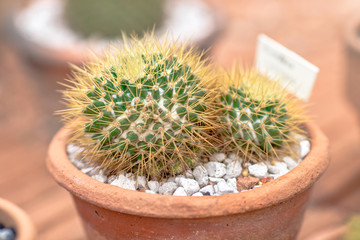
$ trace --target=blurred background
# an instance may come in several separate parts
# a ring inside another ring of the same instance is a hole
[[[360,213],[360,133],[359,129],[360,99],[360,0],[302,0],[255,0],[251,1],[239,0],[83,0],[0,0],[0,196],[17,204],[26,211],[34,222],[40,239],[84,239],[84,233],[69,194],[55,183],[45,168],[45,161],[48,144],[55,133],[62,125],[58,116],[54,116],[54,111],[62,108],[59,82],[63,82],[69,72],[69,62],[78,64],[89,57],[88,48],[100,54],[107,41],[121,36],[121,32],[141,34],[144,29],[155,29],[155,33],[160,35],[167,31],[180,38],[190,38],[191,45],[201,50],[208,50],[207,54],[219,65],[230,67],[236,61],[249,65],[253,64],[257,37],[259,33],[264,33],[305,58],[321,69],[310,99],[309,112],[330,140],[331,165],[314,190],[305,217],[299,239],[341,239],[350,231],[360,228],[355,216]]]

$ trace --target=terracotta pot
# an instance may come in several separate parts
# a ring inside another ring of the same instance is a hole
[[[346,94],[349,99],[356,108],[359,115],[360,113],[360,66],[360,18],[356,17],[351,19],[347,24],[345,28],[345,37],[347,68],[347,89],[346,87],[347,94]]]
[[[6,228],[7,227],[11,227],[15,229],[17,236],[16,235],[16,240],[35,240],[36,238],[36,234],[34,226],[32,222],[26,213],[14,204],[8,201],[1,198],[0,199],[0,223],[4,224]]]
[[[260,187],[253,190],[239,193],[216,196],[193,197],[189,196],[169,196],[146,193],[124,189],[97,181],[78,170],[69,160],[66,153],[66,144],[69,134],[69,130],[63,129],[59,131],[50,144],[47,161],[47,167],[58,183],[69,191],[72,195],[89,239],[223,239],[295,239],[300,228],[310,191],[314,183],[321,176],[328,166],[328,140],[314,124],[306,125],[312,140],[312,148],[307,157],[294,169],[287,174]]]

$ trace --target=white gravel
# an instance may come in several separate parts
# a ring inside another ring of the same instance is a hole
[[[248,166],[249,174],[254,176],[258,178],[266,177],[268,173],[268,169],[266,165],[263,163],[258,163]]]
[[[193,171],[193,175],[195,179],[201,187],[207,185],[209,180],[208,173],[205,167],[203,166],[197,166]]]
[[[148,184],[149,189],[154,192],[156,193],[158,192],[160,187],[160,183],[157,181],[149,181]]]
[[[180,184],[180,179],[183,178],[187,178],[183,175],[179,175],[175,177],[175,184],[176,182],[179,186]]]
[[[307,140],[302,140],[300,143],[300,157],[303,158],[310,152],[310,142]]]
[[[107,181],[107,177],[105,175],[101,174],[96,174],[91,177],[101,182],[105,183]]]
[[[178,187],[173,194],[175,196],[187,196],[188,195],[183,187]]]
[[[163,184],[159,187],[159,194],[166,195],[172,195],[174,192],[178,187],[176,183],[174,182],[167,182]]]
[[[226,182],[225,181],[221,181],[216,185],[217,187],[217,191],[216,193],[220,195],[225,194],[232,193],[237,191],[236,188],[234,188]]]
[[[223,177],[226,173],[226,165],[222,163],[216,162],[209,162],[205,164],[205,167],[207,171],[209,176],[212,177],[217,177],[215,178]]]
[[[138,176],[137,179],[137,188],[140,189],[148,187],[146,185],[146,180],[145,176]]]
[[[193,170],[188,170],[182,175],[175,176],[161,182],[152,180],[147,182],[145,177],[141,176],[136,179],[132,173],[120,173],[118,177],[112,176],[108,178],[95,168],[87,166],[84,162],[76,158],[78,154],[82,152],[82,149],[70,144],[67,148],[69,158],[81,171],[99,181],[120,187],[133,190],[145,189],[146,193],[180,196],[216,196],[224,194],[234,193],[238,193],[237,184],[237,178],[241,175],[242,169],[241,164],[243,160],[234,154],[215,153],[209,158],[208,162],[203,165],[196,166]],[[302,159],[295,160],[289,157],[284,157],[279,161],[272,164],[267,162],[263,163],[246,163],[249,175],[260,179],[264,177],[271,177],[275,179],[287,173],[298,165]],[[310,142],[307,140],[301,140],[299,147],[300,154],[305,157],[310,150]],[[262,186],[256,184],[253,189]]]
[[[210,161],[213,162],[221,162],[225,160],[226,159],[226,155],[223,153],[217,153],[213,154],[210,158]]]
[[[187,194],[187,195],[191,195],[199,191],[200,189],[200,187],[197,181],[192,179],[181,178],[180,180],[180,184],[185,190]]]
[[[197,192],[192,195],[193,196],[202,196],[204,195],[200,192]]]
[[[192,170],[191,171],[190,169],[185,172],[185,177],[188,178],[192,178],[193,179],[194,178]]]
[[[238,161],[232,161],[234,162],[229,162],[227,165],[226,172],[226,176],[225,174],[224,179],[227,179],[236,177],[240,175],[242,171],[241,163]]]
[[[281,174],[281,175],[285,174],[289,171],[286,164],[283,162],[276,162],[273,164],[267,163],[268,172],[272,174]]]
[[[237,190],[237,179],[235,178],[231,178],[227,180],[227,184],[232,187],[232,188]]]
[[[292,170],[294,168],[298,165],[298,162],[297,162],[293,159],[289,157],[285,157],[281,160],[287,165],[288,170]]]
[[[112,185],[113,185],[127,189],[133,190],[137,190],[136,189],[135,185],[136,181],[129,177],[127,177],[124,175],[120,174],[115,180],[110,183]]]
[[[214,192],[214,187],[212,185],[208,185],[200,189],[200,192],[204,195],[212,195],[210,196],[214,195],[215,191]]]
[[[219,183],[221,181],[227,181],[223,178],[221,178],[209,177],[209,181],[212,183]]]

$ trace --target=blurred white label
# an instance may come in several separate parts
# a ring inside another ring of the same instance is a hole
[[[260,72],[267,75],[272,78],[279,78],[281,83],[298,97],[308,101],[316,78],[319,71],[319,68],[309,62],[295,53],[263,34],[259,34],[256,53],[256,66]]]

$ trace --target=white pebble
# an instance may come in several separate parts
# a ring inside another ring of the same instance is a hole
[[[197,192],[192,195],[193,196],[202,196],[204,195],[200,192]]]
[[[194,178],[193,175],[192,170],[188,169],[185,173],[186,178]]]
[[[149,190],[147,190],[144,192],[152,194],[156,194],[156,192]]]
[[[115,185],[119,187],[126,188],[124,189],[136,190],[135,185],[136,182],[134,180],[127,177],[123,175],[119,175],[112,183],[111,181],[111,185]]]
[[[214,187],[212,185],[208,185],[200,189],[200,192],[204,195],[212,195],[210,196],[214,195]]]
[[[308,140],[304,140],[300,142],[300,157],[303,158],[310,152],[310,142]]]
[[[284,157],[282,160],[287,166],[288,169],[291,170],[297,166],[298,164],[296,161],[289,157]]]
[[[125,176],[130,179],[135,181],[135,175],[132,173],[126,173]]]
[[[216,178],[223,177],[226,173],[226,165],[222,163],[216,162],[209,162],[205,164],[206,171],[207,170],[210,177],[218,177]]]
[[[82,172],[90,176],[95,175],[97,171],[96,168],[92,167],[89,167],[81,169]]]
[[[235,178],[231,178],[227,180],[227,184],[231,186],[232,188],[237,190],[237,179]]]
[[[268,175],[274,179],[276,179],[282,176],[284,174],[270,174]]]
[[[146,188],[146,180],[145,176],[138,176],[137,179],[137,188]]]
[[[101,174],[96,174],[91,177],[99,181],[104,183],[105,182],[107,181],[107,177],[105,175]]]
[[[268,169],[266,165],[263,163],[256,163],[258,164],[249,165],[248,169],[250,174],[258,178],[266,177]]]
[[[204,186],[208,184],[208,173],[205,167],[203,166],[197,166],[193,171],[193,175],[195,179],[198,183],[200,186]]]
[[[73,144],[68,144],[67,147],[67,151],[69,158],[71,161],[75,161],[77,160],[76,158],[84,149],[84,148],[77,146]]]
[[[217,185],[216,184],[218,191],[219,194],[224,194],[233,193],[236,189],[233,188],[228,184],[224,181],[219,182]]]
[[[148,184],[149,189],[154,192],[157,193],[159,190],[160,185],[158,181],[149,181]]]
[[[197,181],[192,179],[189,179],[184,178],[180,179],[180,185],[184,188],[186,192],[189,196],[196,192],[200,190],[200,187]]]
[[[226,155],[223,153],[217,153],[213,154],[210,158],[210,161],[219,162],[221,162],[225,160],[226,159]]]
[[[219,190],[217,185],[214,185],[214,196],[216,196],[220,195]]]
[[[112,184],[110,183],[112,182],[118,177],[115,175],[110,175],[112,176],[108,177],[107,182],[108,184]]]
[[[179,175],[175,177],[175,183],[178,185],[180,185],[180,180],[181,178],[185,178],[185,176],[183,175]]]
[[[229,164],[235,161],[236,160],[234,160],[230,158],[226,158],[224,161],[224,164],[228,165]]]
[[[232,162],[227,165],[226,174],[224,177],[224,179],[227,179],[237,177],[241,174],[242,170],[241,163],[239,161],[236,161]]]
[[[171,177],[166,181],[169,182],[175,182],[175,177]]]
[[[278,174],[283,175],[287,173],[289,171],[286,164],[284,162],[280,162],[276,161],[273,165],[269,163],[266,164],[268,168],[269,173],[274,174]]]
[[[84,161],[74,158],[75,159],[71,162],[79,169],[87,168],[86,167],[86,165]],[[70,158],[70,155],[69,156]]]
[[[167,182],[163,184],[159,187],[159,193],[163,195],[172,195],[177,188],[177,184],[174,182]]]
[[[210,182],[215,183],[217,183],[221,181],[225,181],[225,179],[224,178],[220,178],[210,177],[208,178]]]
[[[187,196],[187,194],[184,188],[182,187],[178,187],[173,194],[175,196]]]

